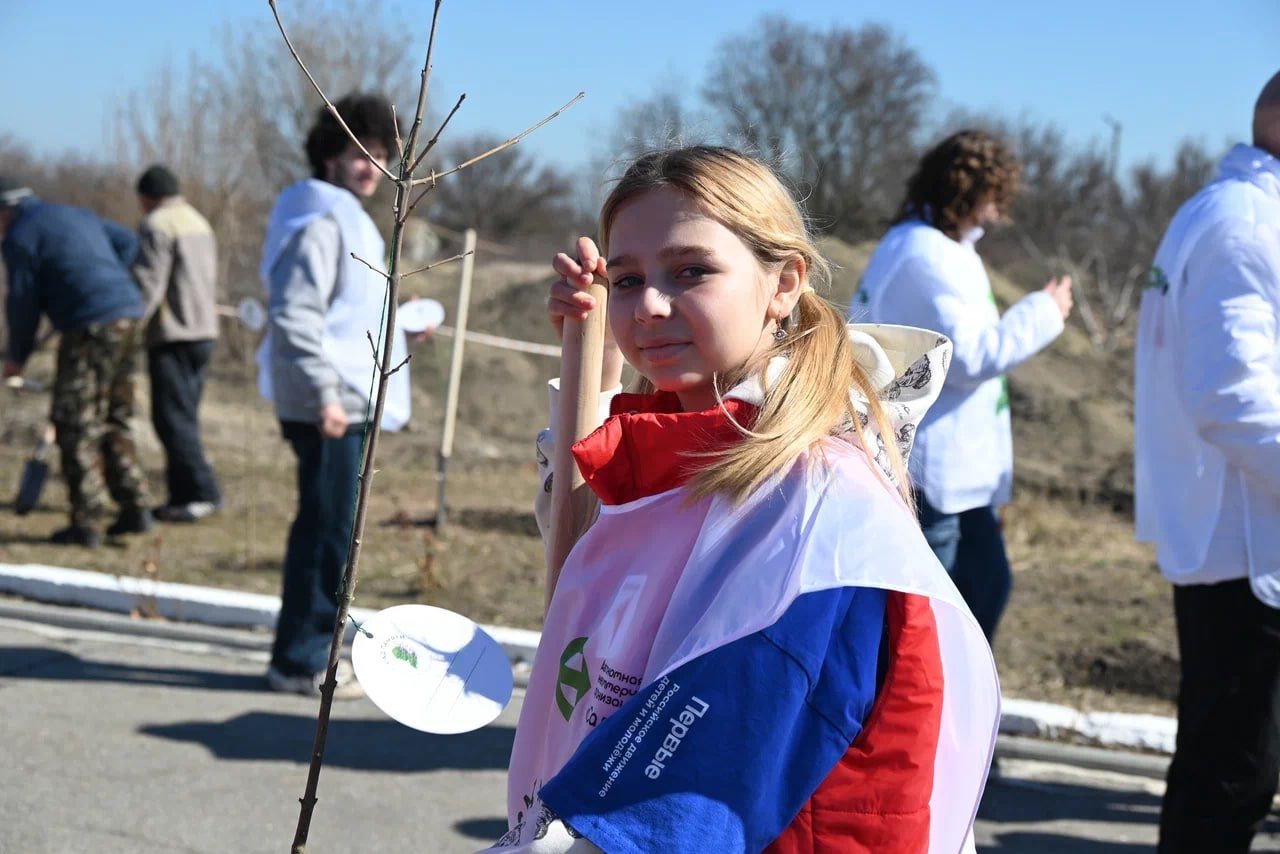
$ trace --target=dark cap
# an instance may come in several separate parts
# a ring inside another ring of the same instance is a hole
[[[0,176],[0,210],[16,207],[21,201],[34,195],[31,189],[17,181],[6,176]]]
[[[179,181],[166,167],[159,165],[153,165],[143,172],[138,181],[136,190],[139,194],[153,198],[162,198],[179,195]]]

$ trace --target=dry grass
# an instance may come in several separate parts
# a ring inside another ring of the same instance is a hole
[[[1025,493],[1004,511],[1004,527],[1015,576],[1013,595],[995,647],[1006,695],[1058,701],[1092,710],[1128,710],[1171,714],[1177,687],[1176,642],[1169,585],[1158,575],[1151,548],[1134,542],[1130,520],[1105,508],[1050,500]]]

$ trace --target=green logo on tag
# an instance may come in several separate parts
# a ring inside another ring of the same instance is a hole
[[[558,708],[565,720],[569,721],[576,706],[585,694],[590,690],[591,682],[585,659],[584,650],[588,637],[577,637],[569,642],[561,656],[558,680],[555,695]]]
[[[1010,402],[1009,391],[1009,384],[1007,376],[1002,375],[1000,378],[1001,386],[1001,392],[996,405],[996,412],[999,413],[1009,409]]]

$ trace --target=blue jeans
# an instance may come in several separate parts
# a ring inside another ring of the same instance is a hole
[[[282,604],[272,651],[272,665],[286,675],[316,674],[325,671],[338,609],[339,591],[351,541],[364,430],[363,423],[339,439],[322,439],[316,424],[282,421],[282,431],[297,457],[298,503],[296,516],[290,528],[283,568]]]
[[[920,524],[927,540],[939,561],[950,576],[990,642],[993,638],[1009,597],[1012,584],[1012,576],[999,521],[992,505],[949,514],[938,511],[929,503],[922,492],[917,492],[917,508]]]

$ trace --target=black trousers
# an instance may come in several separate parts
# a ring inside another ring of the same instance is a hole
[[[1246,852],[1270,808],[1280,774],[1280,611],[1257,601],[1246,579],[1215,584],[1175,586],[1174,601],[1181,661],[1176,751],[1168,773],[1168,784],[1161,814],[1159,852]]]
[[[166,452],[166,475],[169,505],[180,505],[197,502],[220,503],[221,496],[215,475],[205,456],[201,441],[198,414],[207,368],[214,344],[211,340],[164,344],[150,349],[148,362],[151,385],[152,421],[158,437]]]

